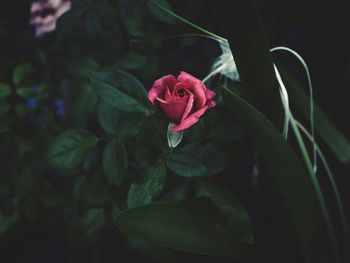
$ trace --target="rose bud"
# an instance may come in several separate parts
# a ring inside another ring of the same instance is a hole
[[[171,75],[167,75],[155,81],[151,89],[148,93],[148,97],[153,106],[160,109],[170,121],[174,123],[173,127],[170,129],[174,132],[182,131],[194,125],[205,112],[216,105],[213,99],[215,92],[207,88],[202,81],[185,72],[181,71],[177,78]]]

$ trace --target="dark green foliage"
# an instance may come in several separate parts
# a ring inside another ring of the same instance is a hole
[[[235,239],[239,242],[251,244],[253,243],[253,239],[251,230],[251,226],[248,214],[245,211],[242,205],[231,193],[220,187],[214,184],[204,180],[197,180],[196,195],[200,197],[202,196],[210,198],[211,200],[223,214],[227,217],[229,226],[232,233],[235,237]]]
[[[101,103],[98,108],[98,116],[99,122],[104,131],[109,134],[114,135],[119,142],[123,142],[125,140],[133,137],[137,135],[146,117],[141,113],[136,113],[126,112],[122,111],[115,107],[110,106],[110,105],[105,103]]]
[[[118,227],[132,236],[149,241],[154,244],[179,250],[204,255],[219,256],[241,258],[243,253],[239,248],[238,244],[232,241],[229,235],[228,227],[218,218],[195,207],[171,204],[150,204],[127,210],[120,214],[115,221]],[[141,216],[143,219],[141,224],[139,219]]]
[[[110,184],[117,186],[121,184],[126,172],[127,166],[127,153],[125,148],[123,144],[117,144],[117,140],[112,140],[106,147],[103,154],[103,166],[104,172],[107,177]]]
[[[286,141],[280,134],[283,113],[268,43],[255,1],[91,0],[73,0],[72,9],[58,19],[56,30],[40,38],[34,38],[34,29],[27,24],[31,1],[7,1],[0,10],[0,262],[173,262],[260,262],[261,245],[275,246],[270,237],[275,231],[259,237],[259,211],[269,215],[269,224],[281,230],[279,242],[286,246],[289,257],[282,262],[313,263],[338,262],[337,253],[343,234],[342,229],[334,226],[338,213],[333,213],[332,196],[322,179],[306,168],[293,135]],[[203,33],[185,25],[171,13],[180,14],[229,39],[241,79],[239,83],[217,75],[205,84],[216,93],[216,106],[205,113],[195,125],[170,139],[173,144],[182,141],[174,148],[168,146],[167,135],[169,123],[160,109],[152,107],[147,94],[156,79],[169,74],[176,76],[182,69],[200,79],[207,75],[212,63],[219,54],[219,45],[215,40],[192,34]],[[317,132],[340,162],[349,163],[349,139],[336,128],[319,107],[315,107],[315,123]],[[286,69],[283,75],[291,100],[303,117],[308,118],[308,97]],[[261,200],[262,206],[257,209],[253,198]],[[259,172],[258,184],[251,174]],[[262,261],[273,263],[267,255]],[[269,191],[261,194],[261,188]]]
[[[88,151],[95,146],[97,142],[97,138],[91,133],[87,131],[83,130],[69,130],[60,135],[53,143],[49,149],[48,154],[48,158],[52,165],[59,168],[73,168],[77,166],[82,160],[85,156]]]
[[[144,175],[141,177],[139,182],[135,182],[131,185],[128,193],[127,202],[128,207],[132,207],[150,203],[158,196],[162,189],[166,178],[166,168],[164,163],[160,161],[155,164],[146,171]]]
[[[234,117],[240,120],[246,128],[260,153],[261,157],[269,172],[269,176],[268,183],[271,184],[276,194],[282,198],[277,202],[283,204],[280,209],[285,209],[283,222],[289,229],[293,229],[294,232],[290,232],[289,241],[292,248],[297,248],[294,256],[319,262],[328,262],[328,257],[330,254],[335,258],[339,257],[336,245],[334,228],[331,224],[330,219],[329,212],[325,204],[324,196],[320,189],[319,183],[312,172],[309,174],[300,161],[292,149],[273,125],[257,110],[245,101],[229,90],[225,90],[224,97]],[[319,249],[315,249],[315,243],[319,247],[324,254],[320,253]]]
[[[97,93],[101,98],[104,102],[121,110],[132,112],[143,112],[149,114],[151,109],[150,108],[150,104],[147,100],[147,96],[146,91],[142,84],[136,79],[132,76],[124,72],[120,71],[111,70],[109,71],[100,72],[91,76],[92,84],[96,90]]]
[[[182,176],[187,177],[205,176],[214,175],[218,173],[224,169],[228,162],[230,157],[230,151],[224,144],[212,142],[205,145],[200,145],[195,143],[187,145],[180,150],[174,153],[169,155],[167,159],[167,164],[170,169],[175,173]]]
[[[318,106],[314,104],[315,118],[315,125],[316,131],[320,136],[327,144],[327,146],[331,149],[333,153],[341,162],[346,163],[350,163],[350,143],[348,139],[336,128],[332,122]],[[310,104],[309,95],[307,95],[305,90],[301,86],[291,75],[285,72],[284,78],[288,86],[288,90],[290,95],[293,102],[297,107],[300,112],[304,115],[306,119],[310,119],[310,113],[309,108]]]

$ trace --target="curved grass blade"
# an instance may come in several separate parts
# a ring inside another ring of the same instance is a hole
[[[316,131],[341,163],[350,163],[350,143],[348,139],[337,129],[331,121],[315,103],[314,107],[315,117],[315,127]],[[307,118],[309,118],[309,111],[310,103],[309,98],[305,91],[301,87],[299,83],[289,74],[281,67],[279,67],[283,78],[287,86],[290,99],[295,105],[300,112]]]
[[[316,180],[317,162],[317,144],[315,141],[314,132],[313,111],[312,86],[309,72],[306,64],[300,56],[296,52],[295,54],[304,66],[308,77],[309,86],[310,90],[310,102],[311,106],[310,108],[311,130],[311,134],[307,133],[311,138],[310,141],[313,147],[313,164],[312,164],[304,142],[302,137],[299,131],[304,128],[294,117],[288,106],[285,109],[287,116],[285,119],[291,126],[296,137],[297,142],[299,146],[303,159],[311,177],[311,178],[315,178],[315,183],[319,182]],[[345,232],[347,228],[346,223],[345,216],[341,199],[336,185],[332,174],[326,162],[325,165],[327,174],[331,183],[331,188],[334,194],[337,206],[339,216],[340,224],[341,222],[342,233],[346,233]],[[280,84],[280,88],[286,95],[288,101],[288,94],[285,86],[282,80],[278,70],[275,65],[276,76]],[[285,49],[289,51],[293,53],[294,51],[287,48]],[[322,161],[325,162],[324,156],[320,155],[323,157]],[[301,131],[305,133],[305,129]],[[284,96],[281,96],[283,101]]]
[[[153,0],[150,0],[150,3],[156,6],[161,9],[165,12],[181,21],[190,26],[197,29],[198,30],[217,40],[220,40],[225,41],[225,39],[195,24],[180,16],[176,14],[172,11],[170,10]]]
[[[317,153],[320,152],[316,143],[314,134],[313,101],[312,95],[313,93],[310,75],[307,65],[299,54],[288,48],[280,47],[271,50],[286,50],[293,53],[300,61],[303,65],[307,74],[310,91],[310,127],[311,133],[310,135],[301,124],[293,117],[292,113],[288,106],[285,110],[288,116],[286,119],[291,125],[295,135],[301,151],[303,159],[311,177],[314,178],[316,183],[318,182],[316,178],[317,164]],[[321,153],[322,160],[325,165],[327,174],[331,184],[331,188],[334,194],[337,208],[338,210],[340,223],[343,234],[347,230],[347,226],[342,202],[336,185],[332,174],[325,159]],[[300,133],[299,130],[303,131],[308,137],[313,147],[313,164],[311,164],[310,158],[308,153],[306,149],[306,146]],[[276,66],[275,65],[276,75],[277,79],[280,84],[281,90],[284,90],[287,95],[287,91]]]
[[[330,180],[332,190],[333,190],[338,208],[340,221],[343,233],[347,232],[348,226],[347,226],[345,214],[342,201],[332,172],[325,157],[323,153],[317,144],[314,140],[312,136],[302,124],[297,121],[295,121],[298,128],[315,147],[318,155],[325,169],[328,176],[329,182]]]
[[[310,105],[310,117],[309,115],[310,123],[310,130],[313,141],[315,141],[314,122],[314,105],[313,92],[313,88],[312,84],[309,70],[307,65],[303,58],[295,51],[287,47],[280,46],[278,47],[273,48],[269,51],[273,52],[278,51],[286,51],[290,53],[296,57],[303,66],[307,77],[309,89]],[[315,173],[317,170],[317,161],[316,150],[316,146],[317,145],[313,144],[313,168]],[[283,80],[279,80],[280,84]]]
[[[268,180],[274,188],[277,194],[281,195],[284,206],[281,207],[285,215],[290,215],[283,219],[282,223],[286,223],[294,231],[290,231],[287,240],[295,250],[295,254],[300,254],[303,262],[340,262],[338,249],[335,236],[334,230],[331,224],[327,208],[317,181],[314,175],[310,165],[308,165],[308,172],[304,168],[294,152],[278,131],[268,119],[252,106],[241,98],[226,88],[224,91],[224,99],[234,117],[240,121],[250,134],[269,172]],[[312,172],[309,177],[308,173]]]
[[[260,18],[255,1],[251,0],[236,0],[232,9],[232,1],[220,1],[221,22],[222,28],[226,30],[227,34],[225,37],[228,41],[232,50],[243,87],[241,91],[242,96],[260,111],[277,127],[282,131],[283,123],[283,109],[279,91],[277,79],[276,79],[272,60],[268,44]]]

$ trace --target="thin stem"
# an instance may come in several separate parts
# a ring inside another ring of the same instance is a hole
[[[338,252],[337,243],[333,232],[333,228],[329,214],[328,208],[327,208],[324,197],[317,178],[313,168],[303,140],[298,128],[297,123],[290,111],[290,123],[293,130],[303,157],[307,169],[310,176],[311,181],[318,198],[321,210],[324,217],[326,228],[327,228],[332,248],[335,252],[335,256],[336,258],[335,262],[340,262],[340,257]]]
[[[348,227],[346,221],[346,219],[342,201],[332,172],[324,155],[319,147],[314,140],[312,136],[303,125],[299,122],[295,120],[296,123],[298,127],[305,135],[309,140],[309,141],[315,145],[316,145],[316,149],[319,156],[324,166],[329,179],[330,180],[332,189],[334,192],[341,220],[342,225],[344,232],[346,232]]]
[[[277,68],[275,64],[273,64],[275,72],[275,74],[280,86],[280,94],[283,106],[285,111],[284,126],[283,130],[283,134],[286,140],[288,137],[288,132],[290,119],[289,121],[289,114],[290,110],[289,103],[289,98],[287,90],[284,84]]]
[[[311,135],[314,141],[315,141],[314,120],[314,108],[313,93],[313,89],[309,70],[307,65],[303,58],[295,51],[287,47],[286,47],[281,46],[270,49],[270,52],[279,51],[283,50],[286,51],[290,52],[292,54],[300,61],[304,68],[306,73],[308,82],[310,97],[310,129]],[[313,168],[315,173],[317,170],[317,159],[316,148],[314,144],[313,147]]]
[[[199,26],[198,26],[182,17],[176,14],[170,10],[159,4],[151,0],[150,3],[156,6],[164,11],[169,14],[192,27],[193,27],[202,32],[208,35],[213,37],[214,39],[223,41],[227,41],[226,39],[219,36]]]
[[[142,38],[138,38],[130,39],[130,42],[152,42],[168,40],[179,38],[190,37],[198,37],[210,39],[217,41],[217,39],[211,36],[204,34],[189,33],[187,34],[181,34],[164,37],[160,37]]]
[[[317,196],[320,207],[322,213],[324,218],[324,222],[329,236],[330,241],[333,251],[335,251],[335,262],[341,262],[340,259],[339,251],[336,244],[337,244],[333,230],[333,228],[330,217],[328,209],[326,205],[324,197],[317,178],[313,169],[311,161],[307,151],[302,137],[299,131],[296,120],[294,118],[291,112],[289,112],[290,123],[294,133],[302,155],[305,162],[307,172],[312,183],[313,188]],[[225,90],[235,96],[235,94],[229,89],[227,87],[223,87]]]

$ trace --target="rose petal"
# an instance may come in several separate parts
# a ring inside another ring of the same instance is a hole
[[[213,91],[209,89],[207,89],[206,92],[206,105],[208,106],[208,110],[209,109],[216,106],[216,104],[213,100],[212,101],[213,97],[215,97],[216,93]]]
[[[156,97],[156,100],[161,103],[166,104],[170,104],[168,102],[158,97]]]
[[[163,112],[169,120],[176,122],[180,122],[186,108],[188,100],[175,100],[169,101],[157,100],[159,101],[159,105]]]
[[[206,95],[205,97],[206,88],[204,84],[198,79],[187,73],[183,71],[182,70],[177,78],[178,83],[179,82],[183,82],[189,84],[189,85],[188,89],[194,94],[195,104],[197,108],[202,108],[206,103]]]
[[[175,77],[171,75],[167,75],[155,81],[151,89],[148,93],[148,97],[151,102],[153,106],[156,106],[156,97],[158,97],[162,98],[165,90],[168,87],[172,87],[175,85],[176,81]]]
[[[216,93],[213,91],[209,89],[206,89],[206,91],[205,95],[207,100],[209,100],[213,99],[214,96],[215,98]]]
[[[189,98],[185,109],[183,115],[181,119],[181,122],[188,117],[188,116],[192,110],[193,107],[194,97],[192,93],[190,93],[190,97]]]
[[[197,123],[200,117],[205,113],[208,108],[208,106],[204,106],[204,107],[200,109],[191,115],[187,118],[181,121],[182,122],[177,125],[174,125],[171,129],[171,131],[176,132],[178,132],[187,129]]]
[[[191,84],[183,82],[179,82],[177,83],[176,83],[173,90],[172,91],[172,96],[175,97],[179,97],[178,93],[180,89],[181,90],[182,89],[186,92],[184,93],[189,93],[190,85]]]
[[[210,101],[206,103],[208,104],[205,106],[208,106],[208,109],[212,108],[216,106],[216,103],[214,101]]]
[[[167,87],[164,93],[164,100],[168,101],[173,100],[173,97],[171,93],[170,92],[169,88]]]

